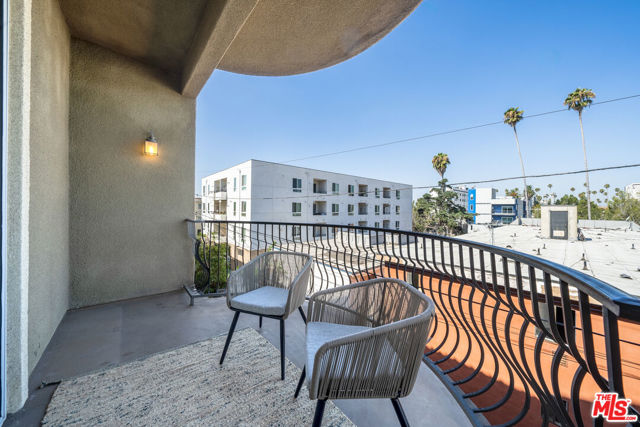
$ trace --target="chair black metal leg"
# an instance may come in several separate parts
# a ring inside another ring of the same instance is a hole
[[[221,356],[219,364],[222,365],[228,349],[230,342],[236,326],[240,312],[236,311],[229,330],[223,351],[222,355]]]
[[[262,316],[259,316],[259,328],[262,328],[262,324],[263,318]]]
[[[318,400],[316,407],[315,412],[314,418],[312,426],[315,427],[320,427],[322,423],[322,420],[325,407],[326,403],[326,399],[322,399],[324,400]]]
[[[302,317],[303,320],[306,325],[307,321],[307,320],[303,310],[302,307],[298,307],[299,312]]]
[[[285,328],[284,319],[280,319],[280,339],[281,361],[281,379],[284,380],[285,378]]]
[[[395,411],[401,426],[404,427],[409,427],[409,423],[405,413],[400,402],[398,398],[392,398],[391,400]]]
[[[304,366],[294,395],[294,398],[297,398],[298,396],[304,381],[306,377],[306,366]]]

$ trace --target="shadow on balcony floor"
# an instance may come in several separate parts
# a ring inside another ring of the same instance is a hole
[[[161,295],[124,301],[71,311],[66,314],[30,378],[30,396],[22,410],[10,416],[4,426],[24,426],[39,425],[55,386],[38,389],[39,384],[76,376],[138,359],[144,356],[196,342],[227,332],[233,316],[224,299],[198,299],[194,307],[188,307],[188,297],[180,291]],[[413,393],[401,401],[412,426],[433,425],[434,421],[443,426],[469,424],[462,410],[444,386],[427,367],[422,366]],[[343,400],[334,402],[356,425],[397,426],[398,422],[390,400]],[[286,352],[288,359],[300,368],[304,362],[304,323],[296,313],[286,321]],[[238,328],[252,327],[279,349],[279,330],[277,321],[264,319],[263,328],[259,330],[257,316],[240,315]],[[232,345],[226,359],[234,358]]]

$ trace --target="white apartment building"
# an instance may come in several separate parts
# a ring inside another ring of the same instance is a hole
[[[468,190],[468,199],[467,212],[473,215],[473,223],[478,224],[498,223],[505,224],[509,224],[517,218],[526,216],[525,204],[521,199],[508,196],[499,197],[497,188],[473,188]]]
[[[250,160],[208,176],[202,179],[202,219],[301,223],[350,225],[402,230],[412,230],[412,185],[269,162],[256,160]]]
[[[452,200],[454,204],[463,208],[466,210],[468,209],[468,189],[465,187],[448,187],[446,190],[455,192],[455,198]],[[433,189],[429,192],[431,196],[436,197],[437,195],[437,189]]]
[[[625,191],[629,197],[639,200],[640,200],[640,183],[632,183],[625,186]]]

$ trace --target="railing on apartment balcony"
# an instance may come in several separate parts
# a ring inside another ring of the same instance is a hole
[[[590,412],[595,393],[600,391],[615,392],[637,404],[640,400],[640,367],[637,362],[640,349],[640,299],[580,272],[524,253],[454,238],[404,231],[337,225],[188,220],[189,235],[193,238],[196,261],[196,289],[200,294],[223,295],[228,273],[266,250],[283,250],[310,253],[314,258],[314,272],[308,293],[375,277],[398,277],[416,286],[435,302],[437,310],[423,360],[451,391],[471,421],[477,425],[505,424],[579,426],[592,422]],[[632,406],[629,413],[639,414]],[[601,418],[593,424],[602,425]]]

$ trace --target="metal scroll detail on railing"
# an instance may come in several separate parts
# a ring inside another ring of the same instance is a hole
[[[203,242],[195,254],[209,253],[210,287],[220,293],[229,272],[266,250],[283,250],[307,253],[314,257],[314,272],[308,293],[377,277],[396,277],[411,283],[431,298],[437,307],[423,360],[450,390],[474,425],[503,424],[580,426],[591,421],[590,410],[596,391],[615,392],[637,404],[640,400],[640,367],[637,362],[640,349],[640,299],[575,270],[524,253],[448,237],[394,230],[335,225],[189,220],[190,234]],[[633,406],[629,413],[639,414]]]

